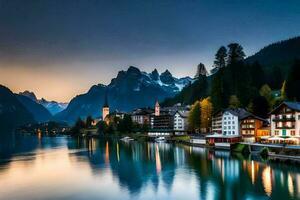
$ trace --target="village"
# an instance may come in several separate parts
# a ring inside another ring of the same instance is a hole
[[[211,119],[208,118],[209,126],[192,132],[189,128],[189,117],[191,106],[178,104],[171,107],[161,107],[157,100],[153,108],[138,108],[129,113],[119,112],[117,111],[110,113],[107,98],[103,107],[103,114],[102,118],[94,121],[94,126],[101,120],[108,124],[116,117],[122,119],[126,115],[131,117],[132,122],[141,126],[149,127],[145,134],[149,138],[159,141],[172,140],[172,138],[184,138],[185,142],[194,145],[201,145],[224,149],[230,149],[231,145],[236,143],[257,144],[278,144],[286,146],[292,146],[299,145],[300,141],[300,102],[292,102],[284,101],[269,113],[269,117],[265,119],[257,116],[249,112],[243,108],[228,108],[211,114]]]

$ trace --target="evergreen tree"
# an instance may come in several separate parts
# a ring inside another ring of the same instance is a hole
[[[216,54],[215,55],[215,59],[213,67],[219,69],[225,67],[226,65],[227,50],[226,47],[222,46],[218,49],[218,50]]]
[[[133,130],[133,123],[131,117],[131,116],[126,114],[123,119],[121,119],[118,125],[118,131],[120,131],[122,133],[131,133]]]
[[[280,89],[281,86],[284,80],[284,76],[280,67],[276,66],[275,65],[272,69],[270,74],[272,75],[269,76],[269,80],[268,82],[271,88],[276,89]]]
[[[202,63],[200,63],[197,67],[197,71],[195,77],[197,79],[201,76],[207,76],[208,74],[208,73],[204,64]]]
[[[107,122],[101,121],[97,124],[98,130],[97,132],[101,134],[103,134],[107,133],[107,129],[108,127],[106,123]]]
[[[223,69],[220,69],[213,77],[212,83],[211,94],[211,100],[213,105],[214,111],[217,111],[223,108],[226,108],[227,104],[227,99],[224,85],[223,74]]]
[[[300,60],[297,59],[292,66],[289,73],[286,83],[286,93],[288,100],[295,101],[300,101]]]
[[[93,118],[90,116],[88,116],[86,120],[86,127],[90,128],[91,127],[93,122]]]
[[[71,134],[74,135],[78,135],[80,134],[82,129],[86,128],[86,125],[84,121],[80,118],[79,117],[75,124],[71,129]]]
[[[232,43],[228,45],[228,49],[229,49],[228,53],[227,64],[231,64],[235,62],[237,62],[243,60],[246,55],[245,54],[243,50],[243,48],[240,44],[236,43]]]
[[[252,110],[253,114],[254,114],[262,118],[267,118],[268,116],[268,114],[270,110],[269,102],[267,100],[264,96],[257,96],[257,97],[253,99],[253,112]]]
[[[265,74],[263,70],[261,65],[257,62],[254,62],[250,67],[249,65],[250,70],[251,84],[253,86],[258,89],[260,89],[263,85],[264,84],[266,83],[266,79]]]

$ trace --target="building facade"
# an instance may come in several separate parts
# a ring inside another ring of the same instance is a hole
[[[271,124],[271,135],[273,136],[286,137],[293,137],[297,138],[300,137],[300,102],[283,102],[276,108],[271,112],[270,120]]]
[[[220,111],[216,113],[215,113],[212,118],[212,133],[222,134],[222,117],[223,113],[224,112]]]
[[[242,119],[240,124],[241,130],[241,134],[244,142],[255,142],[260,141],[260,138],[264,136],[268,136],[269,132],[265,132],[267,131],[267,121],[252,114]]]
[[[135,109],[131,114],[131,117],[133,122],[138,124],[141,125],[149,125],[150,123],[150,118],[154,111],[152,110],[154,109],[145,108]]]
[[[186,133],[188,129],[188,119],[187,121],[188,115],[188,111],[176,111],[176,113],[174,115],[174,134],[177,135],[182,135]]]

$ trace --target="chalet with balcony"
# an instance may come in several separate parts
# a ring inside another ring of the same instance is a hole
[[[241,119],[240,125],[241,131],[241,135],[243,139],[244,142],[257,142],[261,140],[261,137],[265,137],[270,135],[270,133],[268,125],[268,121],[252,114],[250,112],[249,115],[244,117],[245,118]]]
[[[280,139],[285,138],[287,141],[289,137],[292,142],[293,139],[294,143],[295,143],[299,144],[300,140],[300,102],[283,102],[270,113],[271,129],[271,135],[274,136],[282,138]]]

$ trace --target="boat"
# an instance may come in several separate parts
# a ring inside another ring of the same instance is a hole
[[[165,142],[166,141],[165,137],[157,137],[156,139],[155,137],[155,142]]]

